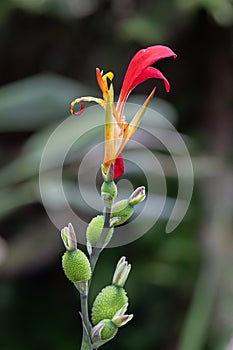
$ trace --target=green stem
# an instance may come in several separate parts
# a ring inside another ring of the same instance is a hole
[[[79,289],[80,295],[81,308],[83,325],[83,336],[82,341],[81,350],[98,350],[98,348],[92,348],[91,339],[91,324],[89,319],[88,306],[88,293],[92,278],[90,280],[80,287],[76,286]],[[93,273],[100,254],[104,247],[104,243],[110,228],[111,208],[105,207],[104,209],[105,219],[104,228],[102,232],[99,240],[96,247],[94,248],[90,257],[90,262],[92,270],[92,275]]]
[[[104,210],[105,215],[105,219],[104,228],[102,232],[99,240],[96,247],[94,247],[92,253],[90,257],[90,262],[92,269],[92,274],[94,270],[100,254],[102,252],[104,245],[105,240],[108,234],[110,227],[109,222],[110,224],[111,212],[111,208],[109,208],[105,207]]]
[[[90,336],[91,331],[91,327],[89,319],[88,306],[88,282],[85,282],[85,286],[81,292],[80,290],[80,294],[81,310],[82,316],[84,325],[85,325],[87,331],[89,336]]]
[[[73,284],[75,285],[75,286],[78,290],[80,294],[81,311],[81,315],[83,328],[83,335],[82,339],[81,350],[92,350],[91,337],[91,324],[89,319],[88,306],[88,293],[89,289],[88,282],[77,282]]]
[[[86,330],[85,329],[84,327],[83,329],[83,336],[82,340],[81,349],[79,350],[92,350],[92,347],[89,336],[88,335]]]

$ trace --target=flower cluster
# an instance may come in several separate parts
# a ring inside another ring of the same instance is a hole
[[[99,68],[96,68],[96,78],[99,86],[102,92],[103,98],[99,98],[88,96],[76,98],[70,105],[70,110],[72,114],[78,116],[83,112],[84,108],[83,102],[95,102],[102,106],[106,112],[105,133],[105,151],[103,165],[103,170],[106,174],[113,163],[114,165],[114,178],[121,176],[124,172],[124,165],[122,156],[122,152],[127,143],[138,127],[147,107],[154,95],[155,89],[153,89],[147,99],[133,118],[129,124],[124,115],[124,109],[129,95],[134,88],[148,79],[153,78],[162,79],[164,83],[166,91],[169,92],[170,88],[170,84],[164,75],[157,69],[151,66],[154,63],[164,58],[171,57],[176,58],[176,55],[169,47],[157,45],[138,51],[132,59],[127,69],[120,93],[118,101],[115,106],[114,101],[114,92],[112,82],[114,75],[111,71],[103,75]],[[81,103],[81,109],[77,112],[74,111],[75,105]],[[109,87],[108,81],[110,81],[110,85]]]

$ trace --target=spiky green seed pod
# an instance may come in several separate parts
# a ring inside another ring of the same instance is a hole
[[[128,298],[125,291],[122,287],[113,285],[109,285],[103,289],[102,290],[97,296],[93,304],[92,311],[92,321],[94,325],[105,319],[112,319],[118,310],[122,308],[128,301]]]
[[[88,281],[91,277],[91,269],[89,261],[85,254],[81,251],[81,250],[78,249],[71,251],[66,251],[63,256],[62,259],[62,264],[64,272],[67,278],[72,282],[79,282]]]
[[[104,326],[101,331],[101,340],[109,340],[113,338],[116,334],[118,331],[118,327],[109,319],[105,319],[101,321],[101,324],[104,324]]]
[[[130,204],[128,199],[124,199],[116,203],[115,204],[113,207],[111,217],[113,218],[117,218],[119,219],[115,221],[111,221],[113,222],[113,226],[117,226],[122,224],[126,222],[133,214],[134,210],[134,205],[132,205]]]
[[[87,240],[91,245],[95,245],[98,241],[103,230],[104,226],[105,219],[103,215],[98,215],[98,216],[93,218],[89,224],[86,232]]]

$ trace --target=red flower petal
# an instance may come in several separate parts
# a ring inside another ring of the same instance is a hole
[[[116,160],[114,166],[114,179],[118,178],[119,177],[124,174],[124,162],[123,158],[122,153],[121,153]]]
[[[122,112],[124,103],[125,103],[127,98],[129,94],[132,90],[134,88],[140,83],[146,80],[146,76],[149,75],[148,78],[152,78],[151,74],[147,70],[144,78],[143,72],[152,64],[163,58],[172,57],[176,58],[177,56],[169,47],[163,46],[158,45],[156,46],[152,46],[142,50],[138,51],[132,59],[127,69],[122,87],[119,98],[120,112]],[[161,72],[161,76],[158,76],[158,71],[156,72],[157,76],[153,76],[158,78],[165,79]],[[168,88],[167,81],[164,80],[165,85],[167,90]]]
[[[138,85],[148,79],[151,78],[163,79],[166,91],[169,92],[170,90],[170,85],[168,81],[162,73],[157,69],[153,67],[150,66],[141,72],[141,73],[133,82],[131,89],[132,90]]]

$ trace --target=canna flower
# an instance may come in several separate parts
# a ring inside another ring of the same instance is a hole
[[[96,68],[96,76],[98,84],[102,92],[103,98],[97,98],[89,96],[81,97],[76,99],[71,103],[70,108],[71,114],[78,116],[82,113],[85,107],[83,102],[93,102],[97,103],[103,107],[106,113],[105,130],[105,151],[102,169],[105,174],[108,173],[112,165],[114,165],[114,179],[120,176],[124,173],[124,165],[122,152],[128,142],[138,127],[143,116],[153,97],[155,92],[155,87],[152,91],[144,103],[140,108],[133,118],[130,123],[127,122],[123,112],[129,95],[134,88],[148,79],[153,78],[162,79],[167,92],[170,92],[170,84],[164,75],[157,69],[151,66],[154,63],[163,58],[172,57],[176,58],[176,54],[168,47],[159,45],[150,47],[141,50],[136,53],[129,64],[124,79],[117,104],[114,104],[114,94],[112,82],[114,75],[111,71],[103,75],[99,68]],[[74,108],[77,103],[81,103],[81,107],[78,112],[74,112]]]

